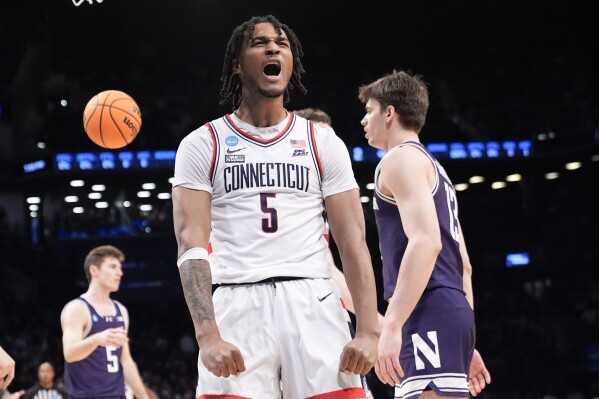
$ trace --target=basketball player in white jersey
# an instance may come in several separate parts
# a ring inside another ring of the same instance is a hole
[[[236,28],[227,46],[223,74],[222,104],[231,102],[235,111],[194,131],[181,142],[177,153],[173,193],[174,223],[178,246],[178,262],[184,293],[194,324],[199,348],[197,398],[229,397],[252,398],[365,398],[359,376],[368,372],[374,364],[379,329],[377,319],[374,277],[366,241],[363,215],[347,149],[333,131],[320,128],[286,110],[283,105],[291,88],[305,89],[302,84],[301,46],[292,30],[271,15],[253,18]],[[332,281],[322,215],[325,206],[332,232],[338,246],[355,307],[357,326],[355,338],[351,338],[347,322],[347,313],[336,298],[340,294]],[[220,285],[212,297],[212,283]]]

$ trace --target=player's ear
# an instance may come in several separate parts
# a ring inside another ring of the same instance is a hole
[[[388,123],[389,122],[393,119],[393,118],[395,114],[395,110],[394,106],[390,105],[388,105],[385,110],[385,117]]]
[[[234,60],[233,63],[232,73],[235,74],[239,74],[240,72],[240,65],[238,61],[239,60]]]
[[[89,268],[90,276],[92,276],[92,277],[98,274],[100,267],[96,265],[92,264]]]

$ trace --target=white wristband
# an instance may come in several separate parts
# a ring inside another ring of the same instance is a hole
[[[183,263],[188,260],[193,259],[199,259],[208,261],[208,253],[206,249],[204,248],[199,247],[195,247],[188,250],[177,260],[177,266],[180,268]]]

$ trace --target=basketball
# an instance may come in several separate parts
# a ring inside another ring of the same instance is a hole
[[[132,97],[122,91],[114,90],[107,90],[99,93],[89,100],[84,110],[83,117],[83,126],[86,133],[95,144],[104,148],[111,149],[116,149],[124,147],[132,142],[140,131],[142,121],[140,109],[138,105]]]

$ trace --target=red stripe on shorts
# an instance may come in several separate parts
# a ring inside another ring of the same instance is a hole
[[[310,397],[305,399],[365,399],[365,394],[363,388],[350,388],[348,389],[344,389],[321,394]]]

